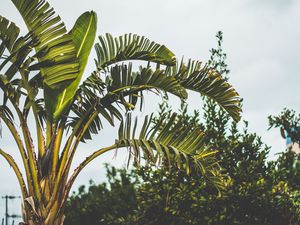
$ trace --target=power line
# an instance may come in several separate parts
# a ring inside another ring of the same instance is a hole
[[[2,195],[2,199],[5,199],[5,225],[8,225],[8,219],[11,218],[18,218],[22,217],[20,215],[12,214],[10,215],[8,211],[8,200],[18,199],[22,197],[21,196],[7,195],[3,196]],[[3,225],[3,220],[2,223]]]

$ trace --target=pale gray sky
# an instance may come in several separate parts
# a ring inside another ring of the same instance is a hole
[[[300,112],[300,106],[298,97],[299,91],[298,87],[300,79],[299,75],[300,67],[299,57],[300,47],[299,43],[300,37],[299,21],[300,15],[300,0],[229,0],[225,1],[219,0],[154,0],[150,1],[142,0],[87,0],[83,1],[75,0],[49,0],[50,3],[60,15],[70,30],[78,16],[86,10],[93,10],[97,12],[99,25],[97,34],[103,34],[109,32],[115,35],[131,32],[146,36],[152,40],[165,44],[179,57],[191,58],[206,61],[209,56],[209,50],[216,45],[215,35],[218,30],[224,31],[224,49],[228,56],[227,62],[231,71],[230,81],[244,99],[243,118],[249,121],[250,130],[256,132],[262,137],[264,142],[272,146],[271,159],[275,153],[284,150],[284,143],[277,130],[268,131],[267,115],[277,114],[285,107],[292,108]],[[4,160],[0,159],[0,181],[0,195],[6,194],[18,194],[18,188],[15,184],[16,180]],[[86,183],[91,178],[97,181],[103,180],[103,176],[100,164],[111,159],[111,155],[105,159],[95,161],[79,178],[76,184]],[[22,22],[20,17],[9,0],[0,0],[0,14],[6,17],[20,25]],[[75,161],[80,162],[97,144],[102,143],[103,136],[97,136],[95,142],[87,144],[77,156]],[[12,140],[4,134],[4,138],[0,142],[1,147],[13,149]],[[192,107],[201,107],[200,100],[193,96],[191,102]],[[111,129],[103,138],[113,141],[115,134]],[[0,206],[0,219],[3,214],[3,205],[1,201]],[[111,161],[122,165],[124,160],[115,160]],[[93,65],[92,60],[87,70],[92,71]]]

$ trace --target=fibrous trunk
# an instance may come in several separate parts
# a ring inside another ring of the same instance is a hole
[[[57,207],[55,207],[55,203],[53,208],[49,210],[44,209],[46,208],[40,209],[43,207],[35,206],[31,200],[33,198],[29,198],[24,201],[23,208],[23,218],[24,222],[19,223],[19,225],[63,225],[65,216],[62,212],[58,212]]]

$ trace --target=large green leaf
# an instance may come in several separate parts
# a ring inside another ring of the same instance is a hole
[[[71,35],[76,48],[76,56],[79,61],[79,71],[76,75],[76,79],[72,81],[72,83],[62,90],[58,90],[56,94],[49,99],[48,98],[49,107],[53,113],[54,120],[58,118],[61,114],[69,105],[71,101],[72,101],[77,89],[82,77],[84,70],[86,66],[91,49],[93,45],[96,33],[97,25],[97,17],[95,12],[85,12],[78,18],[74,26],[70,32]],[[46,89],[45,91],[50,93],[54,91],[52,90]]]
[[[78,73],[79,65],[76,56],[76,49],[72,40],[72,36],[68,34],[64,24],[47,2],[43,0],[12,0],[12,1],[20,13],[27,26],[28,30],[34,34],[34,36],[38,38],[39,43],[35,46],[39,63],[30,68],[33,69],[40,69],[43,77],[44,77],[44,85],[51,89],[58,89],[67,86],[72,80],[76,79],[76,74]]]
[[[46,107],[49,119],[52,121],[55,107],[58,104],[57,97],[66,87],[70,85],[72,81],[76,79],[79,71],[79,63],[76,55],[77,51],[71,34],[68,34],[64,24],[59,17],[45,0],[12,0],[12,1],[20,13],[29,31],[38,39],[38,43],[35,47],[36,51],[36,58],[38,59],[38,63],[29,67],[30,70],[40,70],[43,78],[43,82],[45,90],[44,95]]]

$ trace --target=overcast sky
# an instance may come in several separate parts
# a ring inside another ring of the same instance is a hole
[[[271,114],[276,115],[285,107],[292,108],[300,112],[299,95],[298,87],[300,79],[299,75],[300,67],[299,55],[300,49],[299,41],[300,37],[299,21],[300,17],[300,0],[194,0],[154,0],[150,1],[142,0],[62,0],[50,0],[49,2],[66,23],[68,30],[72,27],[77,17],[86,10],[94,10],[98,15],[98,34],[109,32],[115,35],[127,33],[135,33],[146,36],[152,40],[165,44],[179,57],[191,58],[206,61],[209,57],[209,49],[216,46],[215,33],[220,30],[224,32],[224,50],[228,56],[227,63],[231,72],[230,81],[244,99],[243,118],[249,121],[250,130],[256,132],[262,137],[264,142],[272,147],[270,158],[274,158],[274,154],[284,149],[284,143],[277,130],[267,131],[268,125],[267,116]],[[0,195],[7,194],[19,194],[13,174],[4,160],[0,159]],[[105,159],[95,161],[79,178],[75,185],[86,183],[91,178],[97,181],[103,179],[102,171],[99,166],[105,161],[109,160],[113,157],[108,155]],[[25,30],[23,22],[10,1],[6,0],[0,0],[0,14],[15,22]],[[95,142],[82,148],[82,153],[78,154],[75,161],[78,162],[96,146]],[[4,134],[0,146],[15,152],[10,138]],[[192,107],[197,108],[201,107],[200,100],[193,97],[191,103]],[[115,136],[110,129],[104,139],[112,141]],[[93,70],[93,63],[90,63],[86,74]],[[0,219],[3,212],[3,200],[0,204]],[[101,136],[96,137],[96,143],[101,143]],[[119,165],[123,164],[124,160],[114,160]]]

